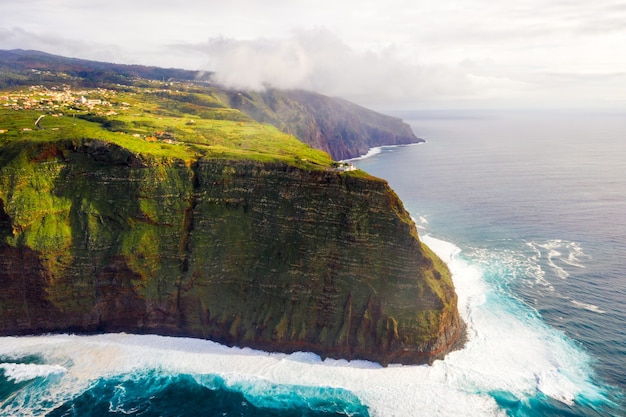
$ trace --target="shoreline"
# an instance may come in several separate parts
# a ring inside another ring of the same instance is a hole
[[[208,353],[228,353],[233,354],[244,353],[248,356],[265,357],[263,356],[278,357],[305,356],[309,358],[315,358],[312,363],[343,363],[348,367],[355,365],[360,368],[367,364],[368,368],[420,367],[425,365],[432,368],[436,362],[445,361],[448,355],[454,352],[462,350],[466,347],[469,340],[469,327],[467,321],[459,309],[458,326],[454,326],[455,331],[442,333],[439,339],[443,346],[428,353],[423,352],[424,357],[430,356],[430,358],[420,362],[404,361],[399,357],[395,360],[379,361],[358,356],[347,356],[335,355],[319,351],[291,349],[285,350],[269,350],[263,344],[245,345],[230,344],[223,341],[199,337],[192,334],[176,333],[164,331],[136,331],[140,329],[121,328],[109,331],[72,329],[53,331],[29,332],[0,335],[0,342],[3,338],[12,339],[34,339],[50,337],[54,339],[68,337],[86,338],[133,338],[155,338],[175,345],[184,344],[208,344],[212,346]],[[448,245],[458,249],[455,244],[426,235],[424,239],[420,239],[422,243],[428,245],[444,262],[449,267],[456,250],[445,249]],[[437,250],[425,242],[426,239],[438,244]],[[447,256],[443,256],[439,252],[443,247]],[[455,292],[459,295],[455,283]]]
[[[425,144],[428,141],[424,140],[420,140],[422,141],[407,144],[391,145],[386,145],[375,147],[370,148],[366,154],[357,157],[341,160],[337,162],[351,162],[366,159],[381,153],[384,149],[389,148],[397,148],[406,147]]]

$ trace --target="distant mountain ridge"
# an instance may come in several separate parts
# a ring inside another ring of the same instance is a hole
[[[33,50],[14,49],[16,50],[0,50],[0,70],[26,71],[31,70],[59,72],[63,72],[75,77],[97,81],[97,77],[101,77],[100,82],[110,82],[109,78],[113,78],[118,81],[137,77],[156,80],[167,80],[173,78],[179,80],[198,80],[200,73],[196,71],[171,68],[163,68],[151,66],[108,63],[60,56]]]
[[[0,52],[0,88],[29,83],[38,77],[41,82],[59,82],[59,73],[65,74],[69,81],[85,84],[92,87],[104,84],[116,84],[127,85],[137,78],[152,80],[174,80],[198,83],[199,88],[207,89],[220,96],[227,106],[240,110],[254,120],[271,124],[317,149],[324,150],[337,160],[354,158],[365,154],[370,148],[389,145],[399,145],[424,142],[413,133],[410,126],[398,118],[381,114],[345,100],[302,90],[283,90],[271,89],[261,92],[228,89],[211,82],[211,73],[171,68],[106,63],[58,56],[38,51],[12,50]]]

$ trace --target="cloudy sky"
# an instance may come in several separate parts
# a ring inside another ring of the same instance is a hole
[[[220,81],[234,87],[259,88],[268,85],[284,88],[303,88],[346,98],[377,109],[423,108],[564,107],[626,107],[626,0],[518,0],[514,2],[482,0],[99,0],[0,0],[0,49],[35,49],[67,56],[121,63],[133,63],[215,71]]]

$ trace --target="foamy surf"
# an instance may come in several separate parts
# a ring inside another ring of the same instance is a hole
[[[0,369],[8,380],[16,383],[20,383],[38,378],[46,378],[52,376],[60,376],[66,373],[67,369],[59,365],[43,365],[35,364],[13,363],[0,363]]]
[[[535,260],[542,258],[546,259],[547,265],[550,266],[556,276],[562,279],[567,279],[570,275],[568,269],[572,268],[580,269],[585,268],[584,264],[584,260],[589,258],[577,242],[571,242],[557,239],[541,242],[528,242],[527,246],[533,249],[536,254]]]
[[[43,358],[47,371],[57,376],[42,391],[40,385],[35,393],[23,392],[2,405],[4,411],[18,411],[24,415],[37,415],[31,410],[41,410],[41,404],[64,402],[82,394],[98,381],[123,375],[142,375],[147,370],[156,370],[167,375],[192,375],[198,382],[218,376],[227,388],[241,393],[253,403],[270,404],[274,401],[301,405],[333,400],[333,394],[349,402],[352,394],[366,406],[372,416],[409,416],[418,415],[441,416],[502,416],[512,408],[534,407],[530,404],[548,398],[568,406],[581,402],[591,403],[606,401],[603,389],[593,383],[588,356],[560,332],[546,326],[536,312],[516,299],[488,285],[482,269],[463,258],[461,249],[450,243],[426,235],[422,238],[450,267],[459,298],[459,310],[468,327],[468,342],[464,348],[429,366],[392,366],[385,368],[367,361],[323,360],[311,353],[277,354],[242,348],[231,348],[203,340],[145,335],[111,334],[91,336],[58,335],[54,336],[7,338],[0,338],[0,357],[35,356]]]

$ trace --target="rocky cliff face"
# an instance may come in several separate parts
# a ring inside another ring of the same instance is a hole
[[[423,139],[416,137],[409,125],[400,119],[378,113],[342,99],[329,97],[314,93],[300,90],[270,90],[263,92],[240,92],[223,90],[218,93],[229,106],[240,110],[257,121],[272,124],[283,131],[287,132],[313,147],[328,152],[335,160],[343,160],[365,155],[370,148],[389,145],[399,145],[423,142]]]
[[[201,159],[191,164],[174,159],[147,159],[104,141],[87,140],[34,144],[23,150],[4,148],[0,166],[0,335],[66,331],[89,332],[122,331],[207,338],[227,344],[287,352],[305,350],[332,357],[368,359],[385,363],[424,363],[445,355],[461,334],[454,289],[446,266],[419,241],[415,227],[396,195],[384,181],[365,175],[324,170],[310,171],[276,163]]]

